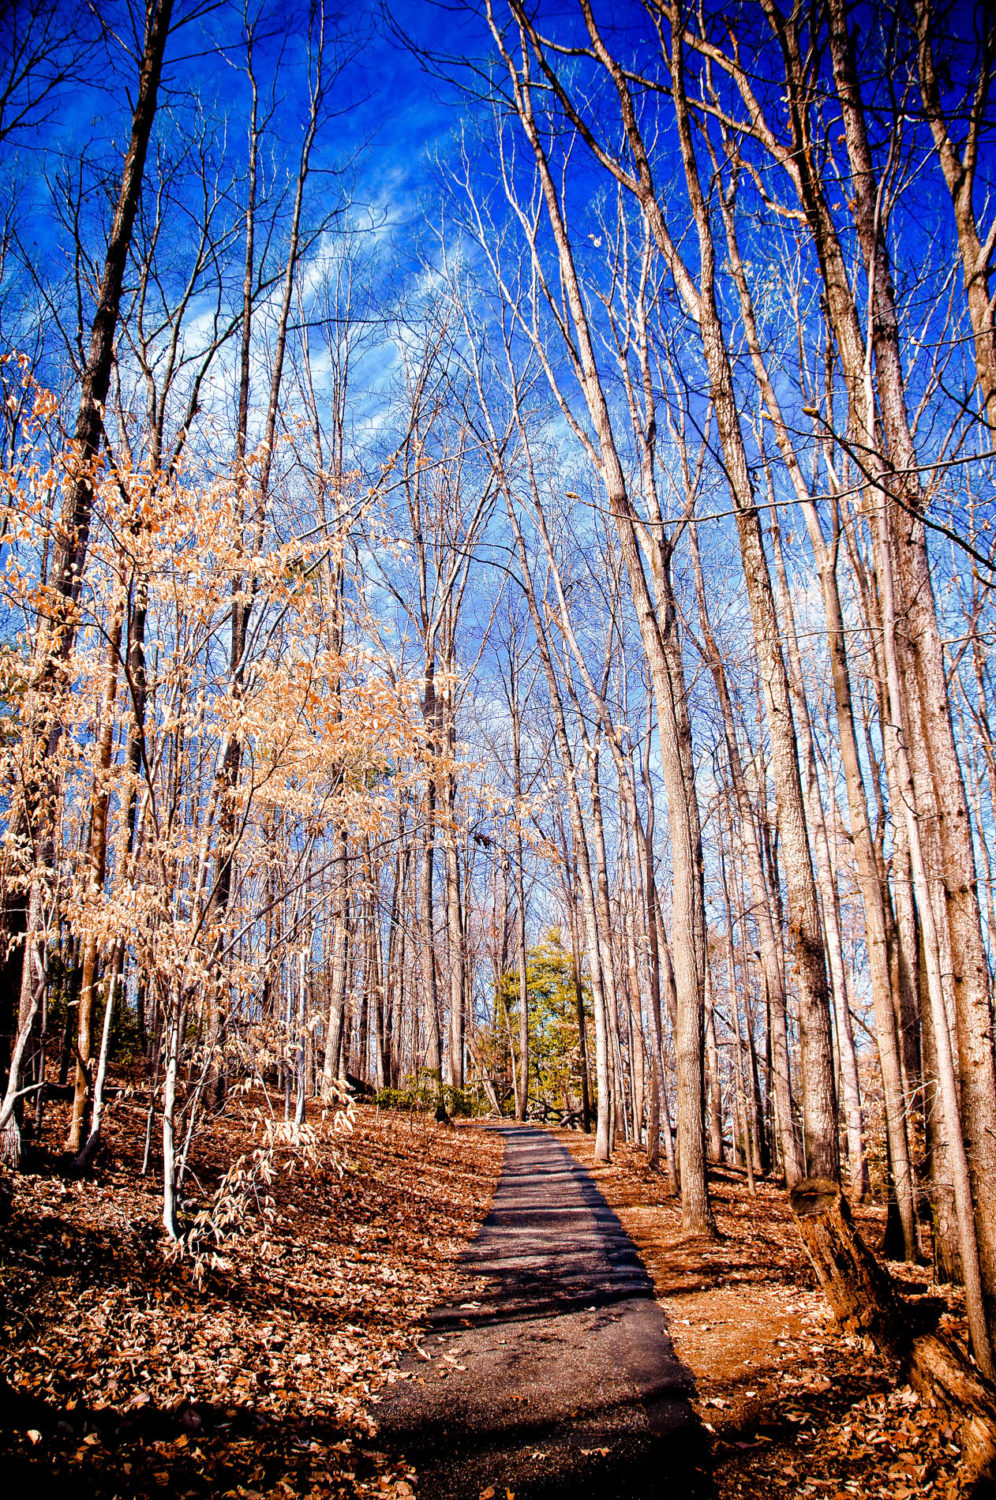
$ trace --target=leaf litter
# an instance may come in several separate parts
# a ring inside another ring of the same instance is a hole
[[[752,1198],[741,1173],[722,1168],[712,1170],[710,1187],[720,1238],[713,1242],[682,1233],[679,1202],[670,1195],[666,1178],[648,1170],[643,1152],[620,1144],[611,1165],[595,1164],[593,1139],[566,1129],[554,1133],[588,1169],[638,1249],[667,1314],[675,1352],[696,1378],[693,1404],[712,1438],[717,1500],[818,1496],[831,1500],[954,1500],[968,1492],[959,1479],[960,1452],[950,1427],[909,1388],[898,1384],[896,1372],[865,1341],[838,1333],[805,1255],[783,1190],[760,1181]],[[941,1329],[965,1340],[960,1289],[929,1284],[926,1268],[888,1263],[907,1298],[944,1304]],[[885,1216],[880,1209],[859,1208],[854,1215],[869,1244],[880,1243]]]
[[[58,1175],[59,1114],[33,1170],[11,1178],[12,1202],[0,1235],[0,1406],[9,1478],[21,1487],[46,1481],[97,1500],[164,1495],[242,1497],[413,1497],[418,1483],[411,1467],[376,1451],[375,1404],[403,1354],[419,1349],[421,1316],[459,1290],[454,1259],[488,1211],[501,1163],[501,1136],[357,1108],[343,1163],[330,1159],[305,1173],[278,1176],[272,1188],[273,1215],[264,1232],[251,1224],[199,1283],[192,1264],[163,1254],[157,1177],[138,1177],[145,1112],[123,1105],[97,1180],[73,1181]],[[717,1500],[773,1495],[890,1500],[961,1496],[955,1436],[863,1341],[837,1334],[804,1257],[783,1193],[762,1182],[754,1199],[735,1172],[720,1170],[711,1184],[721,1238],[716,1244],[682,1235],[678,1205],[638,1151],[621,1146],[611,1167],[594,1164],[591,1140],[566,1130],[556,1133],[588,1167],[640,1251],[667,1311],[676,1351],[696,1376],[696,1409],[713,1436]],[[946,1332],[964,1332],[957,1292],[924,1284],[923,1269],[891,1265],[908,1295],[944,1300]],[[203,1182],[219,1178],[232,1154],[231,1123],[218,1120],[194,1165]],[[881,1227],[872,1210],[858,1213],[872,1244]]]
[[[277,1174],[266,1221],[249,1224],[207,1269],[163,1253],[158,1178],[139,1176],[145,1119],[138,1104],[121,1108],[97,1179],[73,1181],[58,1174],[61,1118],[53,1110],[44,1144],[28,1172],[8,1177],[12,1198],[0,1235],[0,1408],[9,1477],[20,1491],[45,1482],[99,1500],[148,1496],[299,1497],[320,1500],[349,1496],[412,1496],[414,1475],[405,1464],[377,1452],[371,1411],[400,1358],[418,1341],[420,1316],[458,1289],[454,1259],[488,1211],[501,1163],[501,1137],[356,1106],[351,1135],[304,1171]],[[213,1123],[192,1166],[203,1184],[218,1180],[238,1147],[229,1121]]]

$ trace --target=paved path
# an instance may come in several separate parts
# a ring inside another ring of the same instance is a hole
[[[409,1378],[396,1383],[375,1413],[380,1430],[376,1445],[405,1455],[418,1469],[418,1500],[475,1500],[492,1487],[496,1500],[551,1500],[564,1495],[576,1500],[696,1500],[711,1493],[702,1469],[706,1448],[703,1433],[687,1401],[692,1379],[675,1355],[650,1281],[631,1242],[588,1174],[554,1138],[537,1128],[506,1126],[506,1158],[491,1212],[463,1257],[467,1288],[455,1304],[436,1310],[421,1346],[426,1356],[408,1360]]]

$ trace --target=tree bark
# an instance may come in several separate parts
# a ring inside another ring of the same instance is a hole
[[[962,1483],[991,1483],[996,1477],[996,1388],[980,1374],[952,1340],[923,1327],[857,1233],[846,1202],[835,1183],[810,1178],[793,1189],[790,1199],[802,1241],[835,1318],[845,1332],[870,1337],[884,1355],[898,1361],[903,1374],[928,1401],[946,1411],[957,1426],[963,1456]]]

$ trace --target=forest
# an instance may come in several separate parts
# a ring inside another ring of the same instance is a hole
[[[820,1251],[799,1204],[830,1201],[848,1245],[859,1222],[882,1325],[851,1321],[913,1370],[874,1257],[948,1296],[962,1399],[996,1419],[996,741],[990,719],[996,598],[996,28],[989,7],[969,0],[467,1],[339,8],[329,0],[12,0],[0,17],[0,1210],[28,1191],[153,1193],[155,1253],[195,1287],[209,1285],[321,1162],[354,1193],[348,1140],[416,1139],[482,1182],[499,1170],[476,1120],[548,1126],[598,1171],[633,1162],[688,1244],[723,1245],[730,1183],[759,1206],[791,1200],[818,1273]]]

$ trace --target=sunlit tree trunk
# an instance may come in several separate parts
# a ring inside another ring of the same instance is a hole
[[[669,676],[658,617],[646,578],[626,476],[617,451],[608,401],[601,382],[586,306],[556,185],[534,112],[529,56],[528,25],[520,6],[513,7],[521,38],[521,70],[508,51],[499,28],[492,22],[492,34],[508,72],[516,113],[533,155],[573,331],[569,350],[595,435],[593,443],[572,419],[556,380],[551,388],[602,480],[618,535],[643,641],[648,653],[658,707],[671,832],[674,918],[672,931],[678,1010],[676,1037],[679,1103],[679,1153],[682,1159],[682,1214],[686,1228],[694,1232],[713,1233],[705,1172],[702,972],[699,858],[679,744],[679,729],[675,719],[674,686]]]
[[[906,753],[905,731],[915,750],[921,740],[933,778],[938,807],[945,913],[952,948],[957,1045],[957,1078],[944,1078],[948,1038],[937,1031],[945,1012],[935,918],[914,803],[905,807],[928,969],[928,983],[940,986],[931,1004],[958,1212],[967,1300],[980,1299],[970,1313],[974,1353],[983,1371],[993,1374],[992,1330],[996,1314],[996,1150],[996,1061],[993,1049],[990,979],[982,937],[970,819],[953,731],[943,655],[921,513],[923,501],[907,411],[892,279],[881,220],[881,205],[843,0],[830,0],[830,47],[855,185],[854,218],[873,295],[870,340],[882,425],[892,467],[903,477],[890,483],[884,474],[877,523],[877,567],[884,596],[891,593],[892,621],[884,617],[883,648],[895,657],[895,617],[901,607],[909,630],[920,701],[911,701],[905,714],[897,660],[888,661],[891,719],[901,764]],[[881,503],[893,495],[902,500],[905,514],[897,527],[894,503]],[[961,1117],[955,1110],[960,1085]]]
[[[722,717],[727,758],[738,816],[742,851],[745,858],[753,899],[753,909],[758,930],[761,962],[767,990],[772,1060],[774,1113],[779,1149],[787,1185],[792,1187],[804,1174],[795,1120],[789,1056],[785,968],[772,914],[772,903],[764,868],[760,831],[746,783],[724,661],[712,629],[696,533],[693,527],[689,536],[696,583],[699,619],[707,660],[715,684]]]

